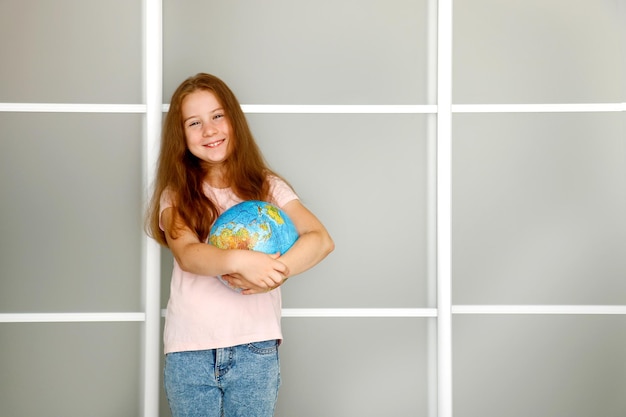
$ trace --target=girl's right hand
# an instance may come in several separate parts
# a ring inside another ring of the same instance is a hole
[[[222,275],[222,278],[232,286],[243,289],[242,294],[247,295],[261,293],[270,291],[280,286],[286,280],[289,275],[289,271],[285,264],[279,261],[280,254],[266,254],[254,251],[240,250],[237,254],[237,259],[234,266],[235,272],[228,274]]]

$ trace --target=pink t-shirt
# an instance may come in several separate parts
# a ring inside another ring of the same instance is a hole
[[[267,293],[248,295],[243,295],[229,288],[216,277],[196,275],[183,271],[174,259],[164,333],[164,353],[184,351],[201,350],[234,346],[246,343],[275,339],[282,340],[281,323],[281,287]],[[230,188],[220,189],[214,188],[205,183],[204,190],[205,194],[220,207],[220,213],[241,201]],[[294,191],[283,181],[275,177],[270,177],[272,203],[280,207],[293,200],[298,198]],[[160,212],[172,205],[166,191],[161,197]]]

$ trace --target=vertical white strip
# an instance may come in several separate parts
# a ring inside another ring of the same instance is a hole
[[[438,85],[437,98],[438,102],[437,133],[437,230],[438,318],[438,417],[452,417],[452,346],[451,313],[451,168],[452,134],[451,130],[452,116],[451,108],[452,94],[452,0],[439,0],[438,13]]]
[[[153,183],[160,142],[162,111],[162,0],[144,0],[144,92],[146,104],[146,112],[143,147],[144,145],[144,188],[146,201]],[[145,315],[143,349],[143,400],[142,409],[144,417],[158,417],[160,384],[159,372],[160,366],[160,327],[161,323],[160,308],[160,246],[153,240],[146,236],[144,246],[144,301]]]
[[[429,309],[437,306],[437,184],[437,114],[427,114],[427,121],[427,237],[427,301]],[[429,0],[427,6],[427,104],[432,105],[437,103],[437,4],[437,0]],[[427,319],[427,363],[428,417],[437,417],[437,375],[438,371],[437,362],[437,319]]]

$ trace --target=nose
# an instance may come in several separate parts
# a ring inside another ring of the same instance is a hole
[[[206,123],[204,126],[203,132],[203,136],[209,137],[217,133],[217,129],[215,127],[212,123]]]

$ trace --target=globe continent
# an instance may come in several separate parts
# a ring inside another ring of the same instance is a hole
[[[283,254],[293,245],[298,238],[298,233],[291,219],[279,208],[269,203],[255,200],[248,200],[240,203],[230,208],[220,215],[210,230],[208,243],[222,249],[239,249],[252,250],[270,254],[278,253]],[[222,278],[218,277],[223,282],[228,285]],[[230,287],[239,291],[240,289]]]

